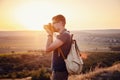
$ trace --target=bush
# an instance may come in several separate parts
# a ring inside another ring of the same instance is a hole
[[[32,80],[50,80],[50,72],[49,74],[45,68],[42,68],[37,71],[33,71],[32,76]]]

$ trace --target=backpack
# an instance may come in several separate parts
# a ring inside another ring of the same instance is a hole
[[[80,51],[77,45],[77,44],[76,40],[72,39],[70,40],[72,40],[71,47],[71,48],[67,56],[67,57],[66,59],[63,52],[60,47],[58,50],[59,52],[62,56],[65,62],[68,73],[72,75],[79,74],[81,73],[83,66],[83,61],[80,55]],[[72,36],[73,38],[73,35]]]

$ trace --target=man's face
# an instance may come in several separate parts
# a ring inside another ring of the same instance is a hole
[[[62,25],[62,22],[61,21],[57,21],[53,20],[52,23],[53,26],[55,30],[55,32],[58,32],[60,29]]]

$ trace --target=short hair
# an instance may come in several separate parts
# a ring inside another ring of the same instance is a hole
[[[66,22],[66,20],[64,16],[60,14],[55,16],[51,19],[57,21],[62,21],[64,26],[65,26]]]

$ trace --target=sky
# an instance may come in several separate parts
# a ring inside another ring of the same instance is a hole
[[[43,25],[50,23],[53,16],[60,14],[64,15],[66,18],[66,28],[70,30],[87,30],[106,29],[120,29],[120,0],[0,0],[0,31],[8,31],[15,30],[13,31],[20,30],[43,30]]]

